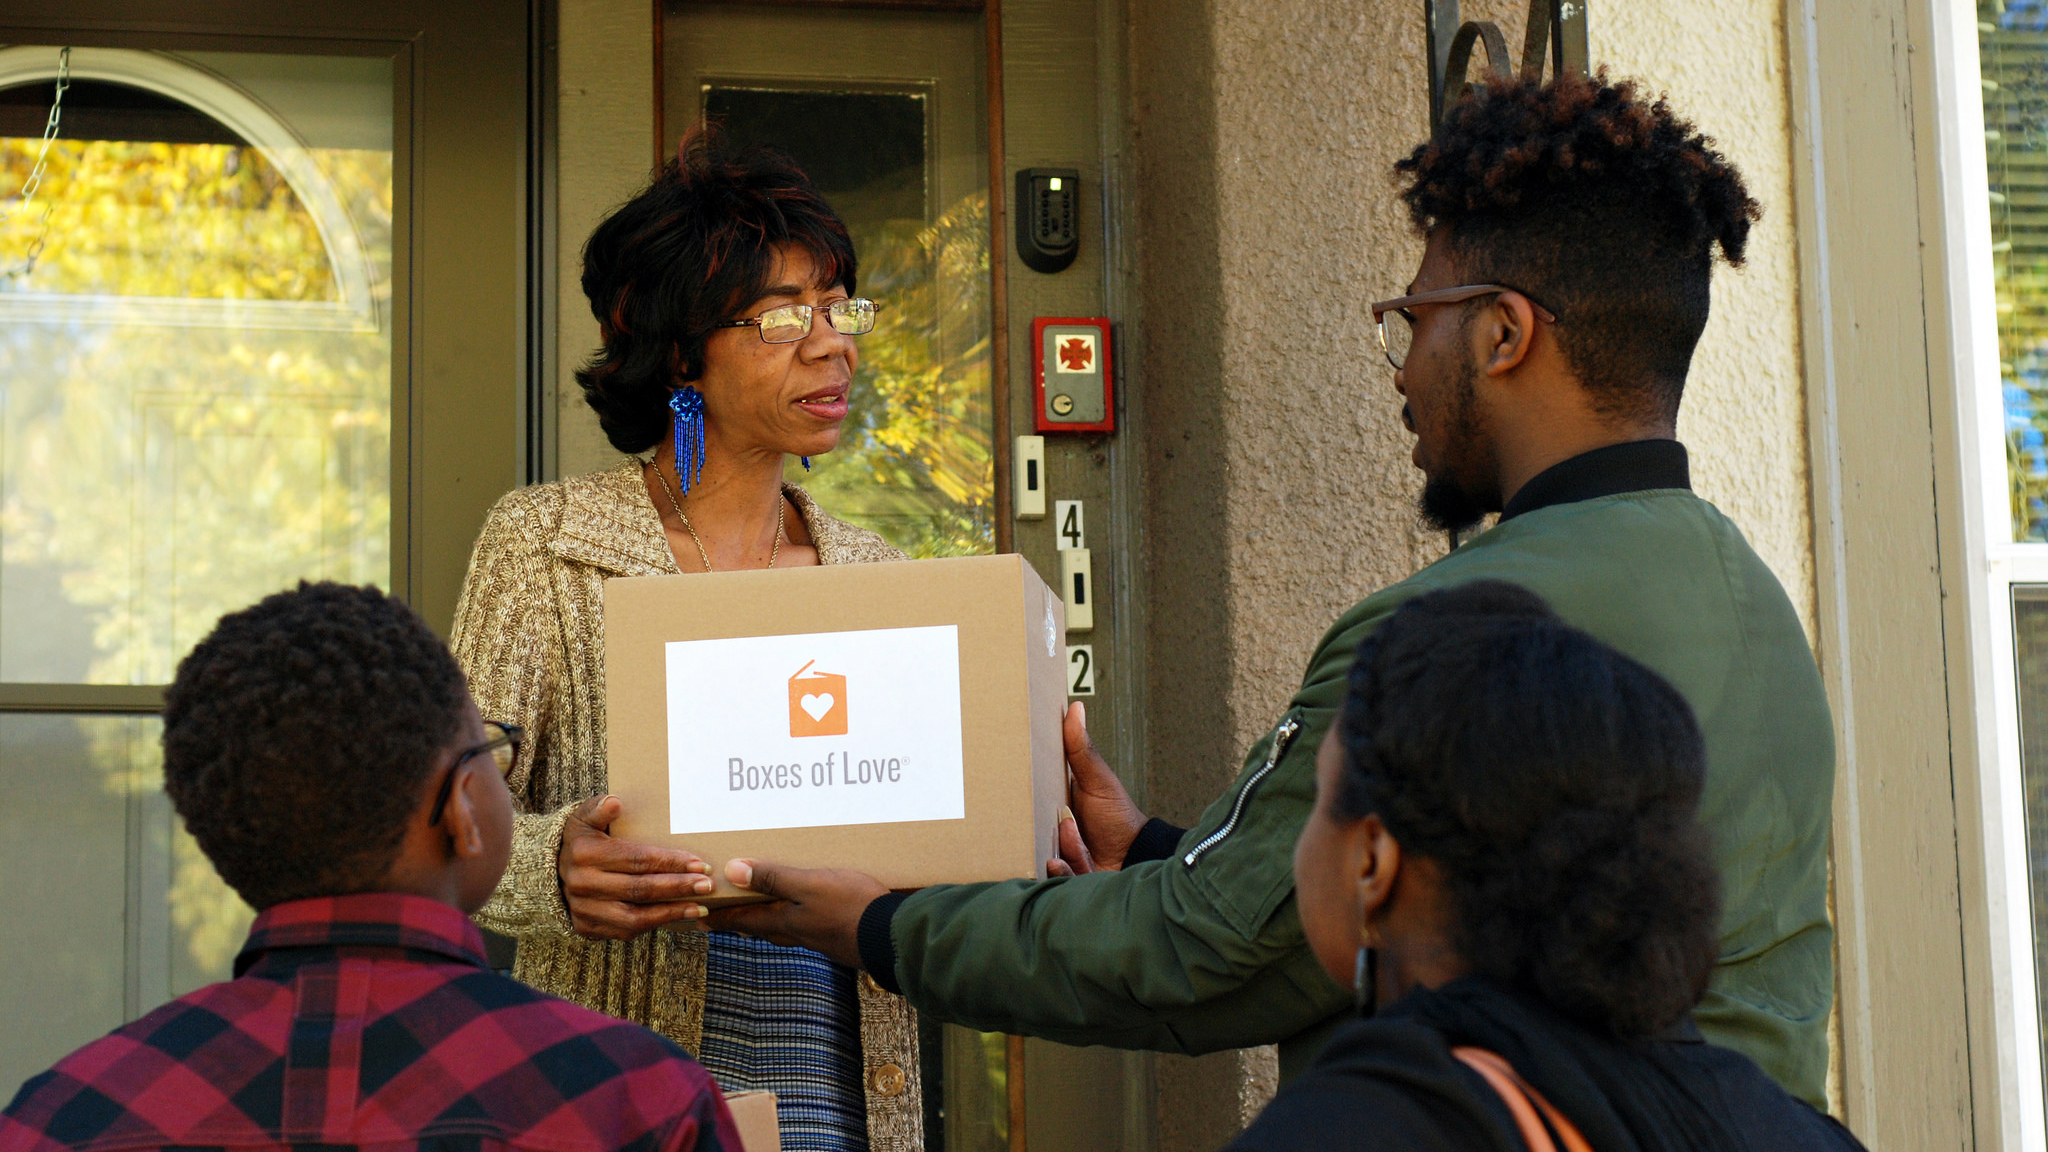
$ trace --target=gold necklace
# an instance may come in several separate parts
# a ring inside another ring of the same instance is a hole
[[[676,514],[695,544],[706,572],[714,571],[703,543],[680,506],[679,499],[667,476],[654,461],[649,461],[645,464],[655,470],[663,491]],[[776,497],[777,521],[775,539],[772,546],[768,569],[775,567],[784,533],[784,500],[779,490]]]

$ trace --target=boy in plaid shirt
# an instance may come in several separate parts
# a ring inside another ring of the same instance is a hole
[[[165,784],[176,808],[222,877],[260,912],[230,980],[186,995],[85,1047],[25,1084],[0,1119],[0,1152],[119,1152],[175,1146],[241,1150],[310,1145],[401,1150],[428,1147],[576,1152],[740,1152],[737,1129],[708,1073],[655,1033],[543,994],[491,971],[467,914],[487,900],[508,861],[514,810],[502,776],[517,756],[519,731],[483,721],[447,648],[409,608],[373,589],[305,583],[226,618],[182,661],[164,709]]]

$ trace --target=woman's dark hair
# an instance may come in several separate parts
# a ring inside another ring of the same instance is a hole
[[[1650,1035],[1678,1019],[1703,996],[1718,952],[1719,882],[1696,811],[1705,767],[1702,738],[1685,699],[1654,672],[1560,620],[1537,595],[1506,583],[1485,581],[1427,594],[1404,605],[1360,646],[1340,720],[1345,766],[1333,807],[1348,820],[1376,813],[1405,851],[1436,861],[1444,876],[1460,954],[1478,973],[1529,989],[1577,1020],[1624,1038]]]
[[[1741,265],[1751,224],[1762,214],[1735,167],[1662,99],[1645,101],[1631,82],[1610,83],[1604,71],[1594,78],[1564,76],[1544,85],[1528,80],[1503,80],[1450,106],[1433,137],[1394,166],[1408,182],[1402,194],[1418,229],[1445,228],[1451,259],[1465,283],[1503,283],[1526,293],[1558,314],[1557,339],[1574,372],[1604,412],[1632,417],[1675,418],[1694,349],[1708,319],[1712,257],[1716,245],[1731,264]]]
[[[387,873],[439,753],[457,737],[468,697],[464,675],[447,647],[410,607],[372,587],[306,582],[224,618],[180,663],[165,699],[162,734],[165,787],[176,810],[222,878],[258,910],[286,901],[369,890]]]
[[[659,443],[668,430],[670,389],[701,377],[706,342],[720,321],[739,318],[733,312],[766,294],[780,246],[792,245],[807,252],[815,263],[815,287],[856,290],[857,261],[846,226],[792,160],[765,148],[736,149],[715,125],[705,125],[685,137],[677,156],[659,167],[650,185],[604,220],[585,244],[582,288],[599,323],[603,344],[575,375],[608,440],[623,453],[639,453]]]

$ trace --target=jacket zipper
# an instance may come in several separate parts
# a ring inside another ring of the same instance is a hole
[[[1237,826],[1254,792],[1266,776],[1273,771],[1301,726],[1297,717],[1290,714],[1276,730],[1272,747],[1265,762],[1247,781],[1241,790],[1226,821],[1214,832],[1202,840],[1183,856],[1183,864],[1191,869],[1205,853],[1231,835]]]

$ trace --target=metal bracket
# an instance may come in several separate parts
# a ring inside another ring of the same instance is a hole
[[[1430,66],[1430,124],[1433,132],[1447,107],[1463,96],[1469,86],[1483,86],[1484,81],[1468,82],[1467,75],[1475,47],[1485,48],[1488,76],[1504,80],[1513,77],[1504,35],[1493,21],[1460,22],[1458,0],[1424,0],[1427,42]],[[1546,55],[1552,60],[1553,75],[1590,75],[1586,0],[1530,0],[1519,73],[1523,79],[1542,80]]]

